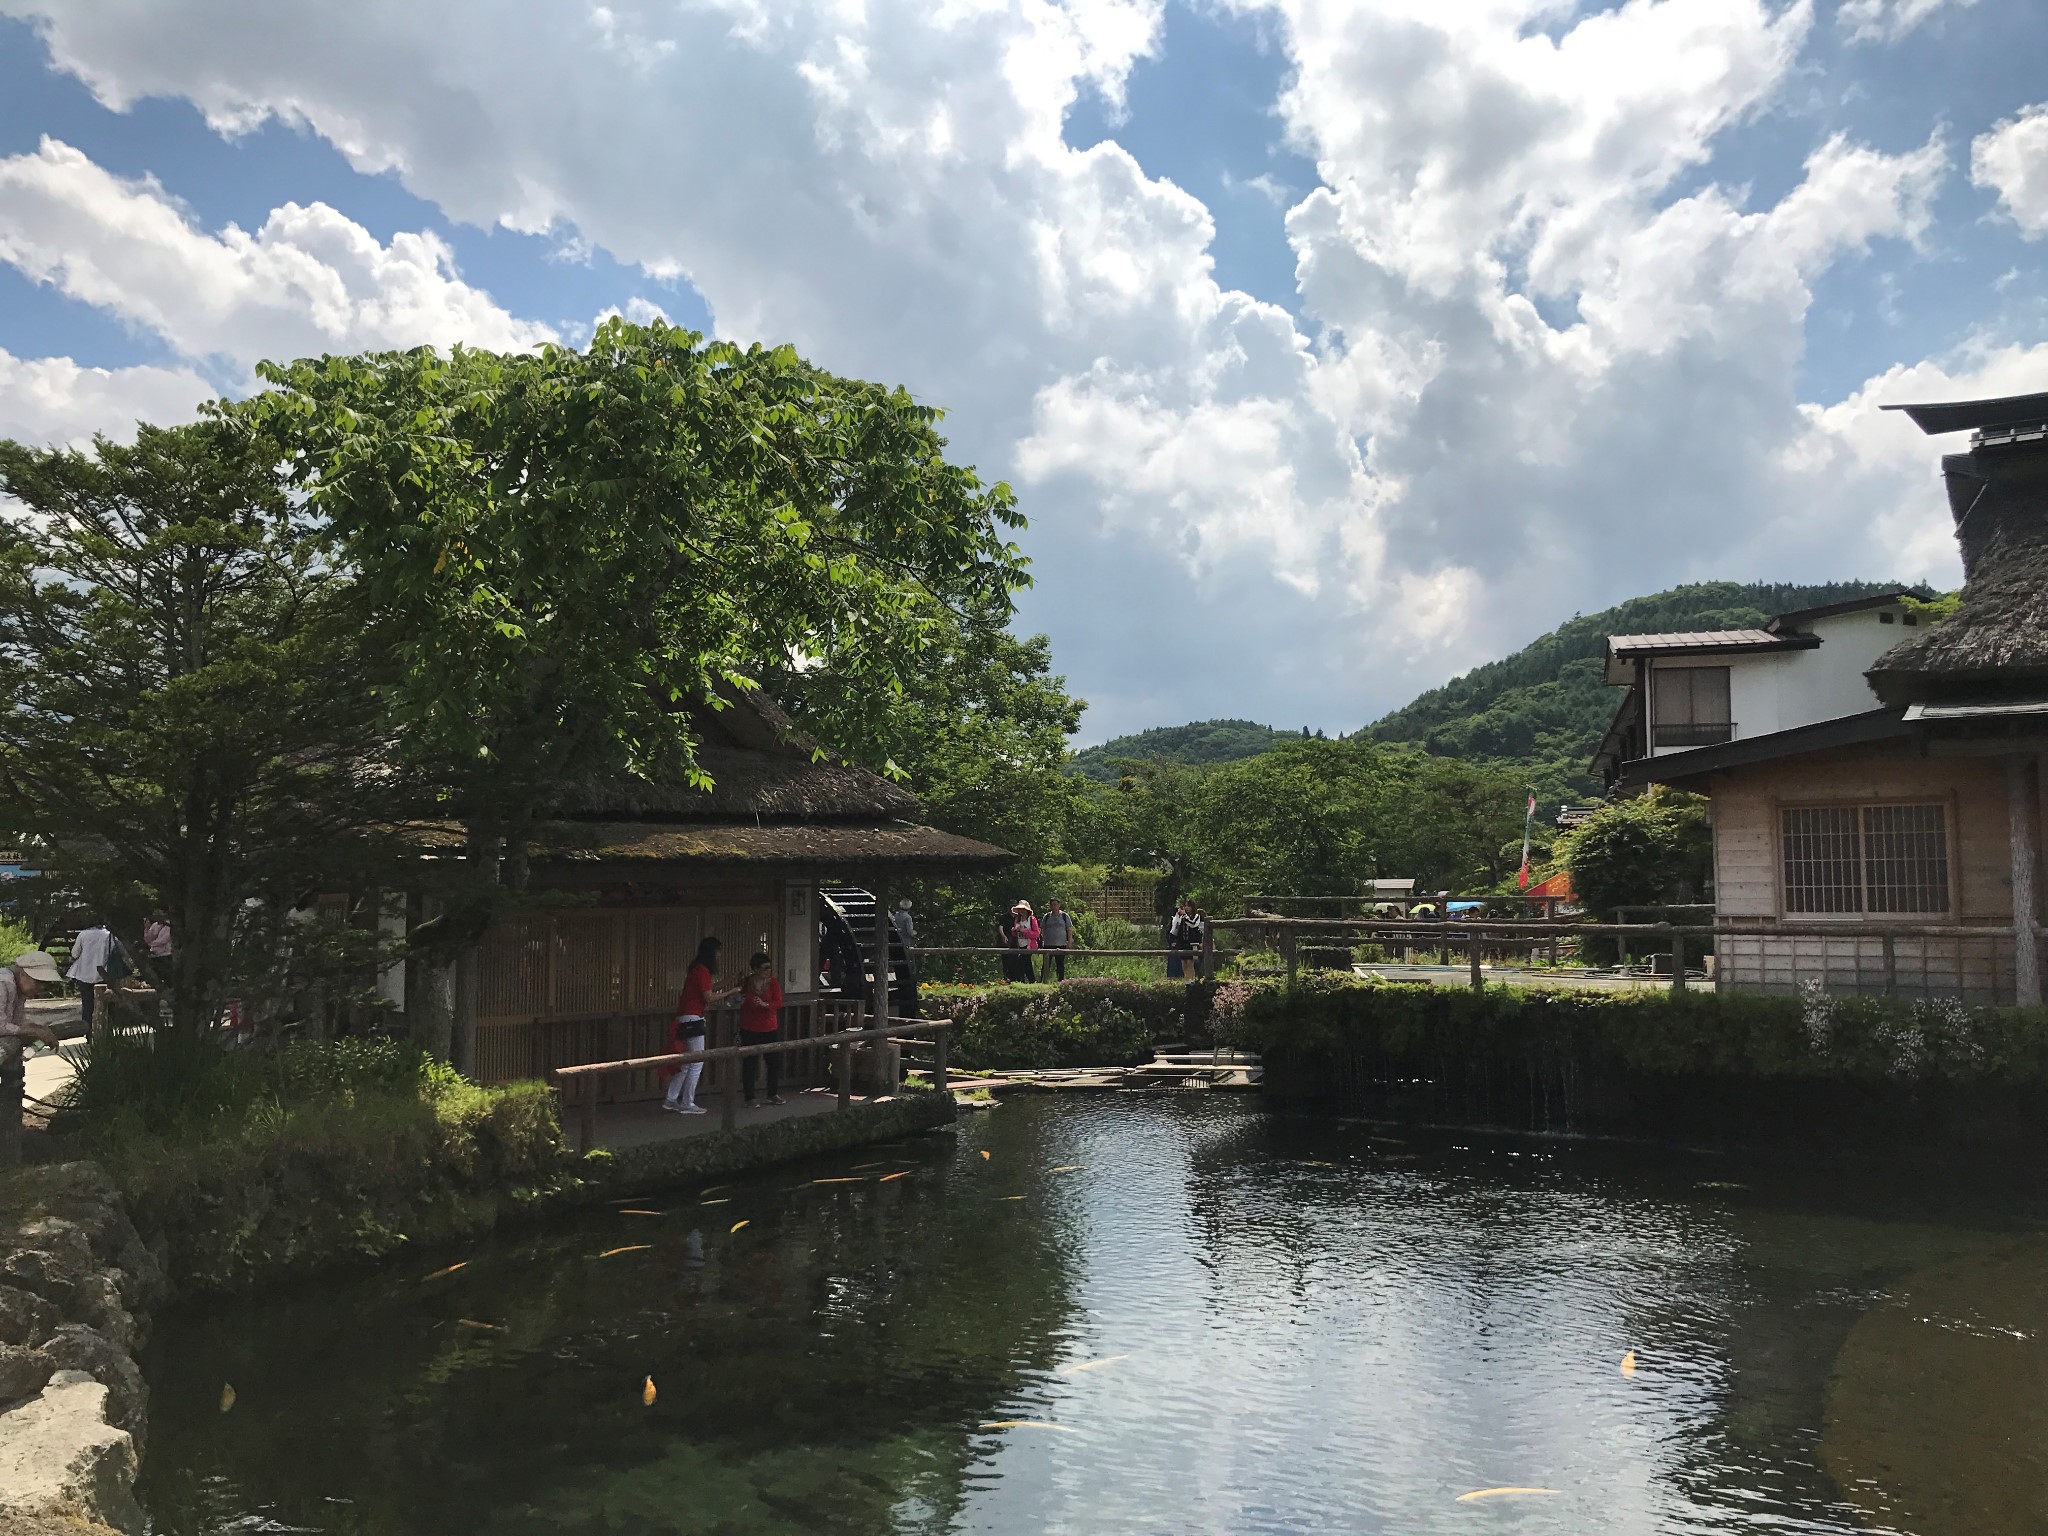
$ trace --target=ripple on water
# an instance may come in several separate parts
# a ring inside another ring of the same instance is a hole
[[[2047,1339],[2023,1285],[2004,1296],[1991,1220],[1905,1209],[1901,1193],[1623,1150],[1448,1137],[1269,1116],[1235,1096],[1035,1098],[891,1152],[915,1178],[822,1186],[878,1152],[732,1182],[710,1213],[686,1205],[648,1251],[593,1262],[621,1226],[614,1212],[382,1276],[163,1321],[149,1361],[158,1407],[144,1490],[157,1536],[267,1529],[396,1536],[594,1532],[1024,1532],[1847,1531],[1959,1497],[1931,1455],[1905,1480],[1882,1388],[1903,1361],[1980,1350],[1956,1382],[1965,1397]],[[2030,1453],[1969,1463],[2018,1502],[2040,1484]],[[224,1378],[241,1394],[235,1416],[205,1411]],[[467,1258],[468,1267],[423,1291],[416,1273]],[[1462,1493],[1549,1488],[1460,1505]]]

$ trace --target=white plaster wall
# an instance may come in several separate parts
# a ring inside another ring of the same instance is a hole
[[[1914,632],[1899,623],[1896,609],[1893,623],[1883,623],[1875,610],[1816,620],[1810,630],[1823,641],[1819,648],[1746,656],[1676,658],[1654,662],[1650,686],[1655,690],[1655,672],[1676,669],[1688,663],[1726,662],[1730,669],[1730,710],[1736,739],[1744,739],[1868,712],[1880,705],[1863,674],[1885,650]]]

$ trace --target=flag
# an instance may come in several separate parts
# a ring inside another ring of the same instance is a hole
[[[1530,863],[1531,841],[1537,801],[1532,791],[1528,797],[1525,821],[1525,833],[1518,882],[1518,889],[1526,891],[1530,883],[1531,876]]]

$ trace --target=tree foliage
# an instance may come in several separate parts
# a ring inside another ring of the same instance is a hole
[[[1118,784],[1091,791],[1078,805],[1072,822],[1076,854],[1111,864],[1163,867],[1162,901],[1187,893],[1220,911],[1249,894],[1358,894],[1372,878],[1415,878],[1423,888],[1469,890],[1493,885],[1506,871],[1504,845],[1520,829],[1522,790],[1514,775],[1359,740],[1291,739],[1276,750],[1204,770],[1151,761],[1127,761]]]
[[[945,460],[935,412],[900,391],[824,373],[787,348],[740,348],[676,328],[611,320],[582,352],[554,346],[520,356],[430,349],[268,366],[260,408],[369,598],[378,643],[397,663],[385,698],[406,754],[445,785],[482,858],[504,851],[508,884],[523,884],[527,833],[553,784],[622,771],[701,781],[687,708],[787,668],[819,667],[839,684],[829,718],[849,734],[884,735],[886,714],[931,647],[950,639],[962,606],[1005,616],[1023,565],[1004,533],[1019,524],[1009,491]]]
[[[1591,915],[1601,921],[1614,921],[1617,907],[1696,901],[1708,891],[1711,871],[1712,843],[1705,798],[1657,785],[1643,794],[1609,803],[1560,839],[1555,857],[1570,871],[1574,893]]]
[[[1077,771],[1101,782],[1115,782],[1120,775],[1118,765],[1124,759],[1147,760],[1197,767],[1244,759],[1270,750],[1298,738],[1298,734],[1243,720],[1219,719],[1172,727],[1161,727],[1119,737],[1076,753],[1072,763]]]
[[[0,821],[37,837],[101,916],[139,922],[143,906],[163,907],[178,938],[173,961],[174,1022],[187,1031],[213,1016],[228,985],[264,958],[243,912],[250,897],[275,907],[369,855],[369,831],[391,804],[392,780],[368,761],[380,737],[354,582],[324,558],[318,529],[278,476],[271,450],[234,410],[171,431],[144,427],[131,447],[99,439],[88,453],[0,443],[0,489],[25,510],[0,519],[0,681],[11,706],[0,714]]]

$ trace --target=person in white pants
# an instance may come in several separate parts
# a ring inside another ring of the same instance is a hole
[[[695,958],[688,969],[667,1045],[670,1052],[694,1052],[704,1050],[708,1031],[707,1016],[711,1007],[736,993],[737,987],[714,991],[714,977],[722,943],[715,936],[702,939]],[[674,1070],[662,1107],[669,1112],[691,1115],[707,1113],[696,1101],[696,1090],[703,1073],[703,1062],[690,1062]]]

